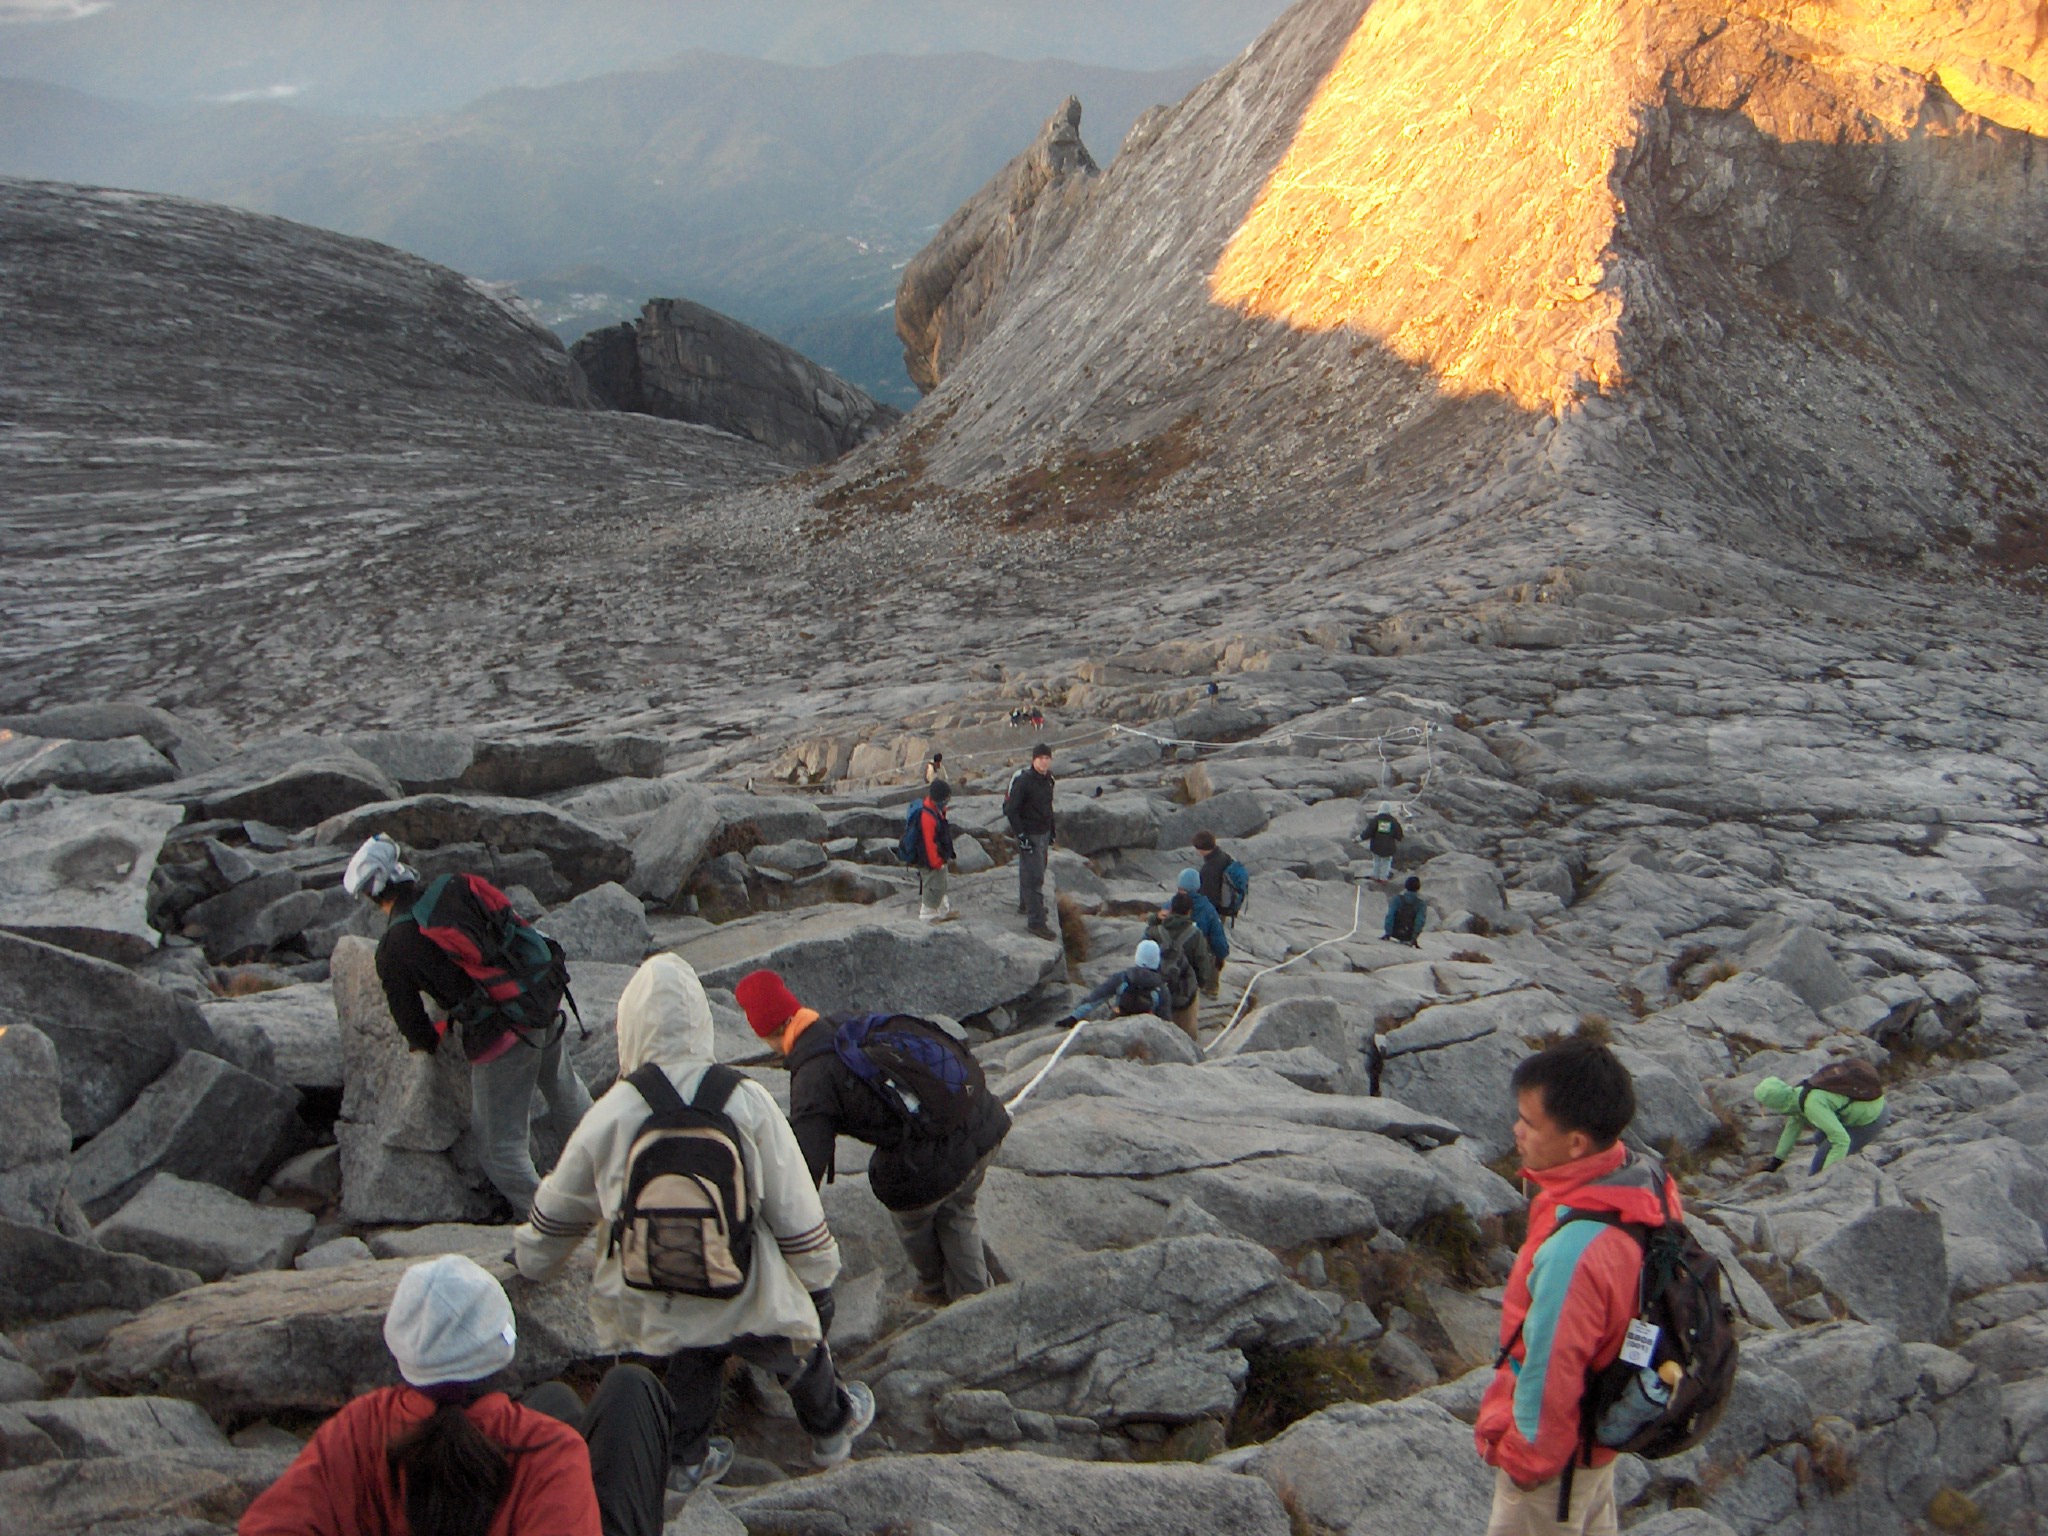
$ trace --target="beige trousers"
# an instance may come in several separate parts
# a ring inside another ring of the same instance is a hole
[[[1615,1462],[1597,1469],[1580,1466],[1574,1474],[1570,1520],[1561,1522],[1556,1519],[1560,1480],[1553,1480],[1526,1492],[1518,1489],[1505,1472],[1497,1469],[1491,1516],[1485,1536],[1617,1536],[1618,1526],[1614,1492]]]

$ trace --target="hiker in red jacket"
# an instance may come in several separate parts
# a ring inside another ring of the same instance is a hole
[[[515,1354],[515,1320],[504,1290],[488,1271],[463,1256],[445,1255],[410,1267],[398,1283],[383,1330],[404,1382],[357,1397],[323,1424],[278,1481],[252,1501],[237,1526],[239,1536],[654,1536],[661,1532],[673,1410],[659,1381],[637,1364],[613,1366],[586,1408],[567,1385],[550,1382],[519,1404],[490,1385]]]
[[[1475,1436],[1481,1458],[1497,1469],[1489,1536],[1606,1536],[1617,1531],[1612,1451],[1596,1445],[1573,1471],[1568,1518],[1558,1519],[1560,1480],[1579,1455],[1582,1399],[1589,1373],[1617,1360],[1638,1306],[1643,1251],[1636,1238],[1609,1220],[1560,1220],[1560,1211],[1601,1213],[1645,1227],[1683,1219],[1679,1193],[1660,1162],[1634,1153],[1618,1140],[1636,1111],[1632,1080],[1612,1051],[1593,1041],[1574,1037],[1523,1060],[1511,1077],[1519,1114],[1513,1129],[1525,1179],[1535,1185],[1527,1235],[1509,1276],[1502,1315],[1503,1359],[1482,1401]]]

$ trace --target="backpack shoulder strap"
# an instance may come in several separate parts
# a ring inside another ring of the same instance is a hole
[[[666,1074],[657,1064],[650,1062],[631,1073],[626,1080],[643,1098],[655,1115],[666,1118],[674,1118],[687,1107]]]
[[[721,1064],[713,1064],[706,1069],[690,1102],[693,1107],[711,1113],[723,1114],[730,1099],[745,1080],[737,1070]]]
[[[435,909],[454,877],[450,875],[441,875],[431,881],[410,909],[410,914],[423,928],[428,926]]]

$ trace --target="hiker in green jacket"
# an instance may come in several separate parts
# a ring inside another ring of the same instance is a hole
[[[1890,1119],[1886,1098],[1858,1099],[1822,1088],[1791,1085],[1776,1077],[1766,1077],[1753,1091],[1758,1104],[1787,1117],[1767,1170],[1774,1171],[1783,1165],[1808,1127],[1817,1132],[1809,1174],[1817,1174],[1840,1163],[1846,1156],[1861,1150],[1878,1135]]]

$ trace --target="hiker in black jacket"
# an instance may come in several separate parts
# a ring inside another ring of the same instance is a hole
[[[1004,814],[1017,843],[1020,887],[1019,910],[1027,917],[1028,931],[1036,937],[1050,940],[1059,937],[1048,921],[1044,893],[1047,865],[1056,830],[1053,802],[1055,779],[1051,772],[1052,748],[1042,741],[1033,747],[1029,765],[1012,778],[1004,804]]]
[[[845,1135],[873,1147],[868,1176],[877,1199],[889,1210],[917,1274],[920,1298],[940,1303],[989,1289],[990,1275],[975,1203],[988,1166],[1011,1125],[1006,1108],[977,1078],[964,1124],[947,1136],[920,1135],[918,1125],[853,1070],[839,1053],[837,1035],[847,1021],[805,1008],[773,970],[758,970],[741,979],[734,992],[753,1029],[782,1053],[790,1073],[790,1122],[813,1178],[821,1184],[834,1173],[835,1138]]]
[[[359,847],[344,876],[344,889],[383,910],[390,921],[377,947],[376,966],[393,1019],[413,1053],[433,1053],[452,1024],[470,1069],[471,1129],[482,1171],[512,1207],[514,1221],[524,1221],[541,1178],[531,1154],[531,1101],[537,1087],[547,1104],[549,1125],[563,1143],[593,1103],[569,1056],[562,1027],[511,1028],[489,1006],[484,986],[460,965],[452,952],[424,934],[414,912],[428,892],[391,837],[378,833]],[[509,906],[502,892],[479,877],[468,876],[437,882],[436,931],[459,946],[467,935],[488,931],[494,913]],[[421,995],[432,998],[449,1017],[438,1023],[429,1017]],[[480,963],[485,958],[472,947],[469,958]],[[560,1003],[557,997],[542,1008],[550,1012]]]

